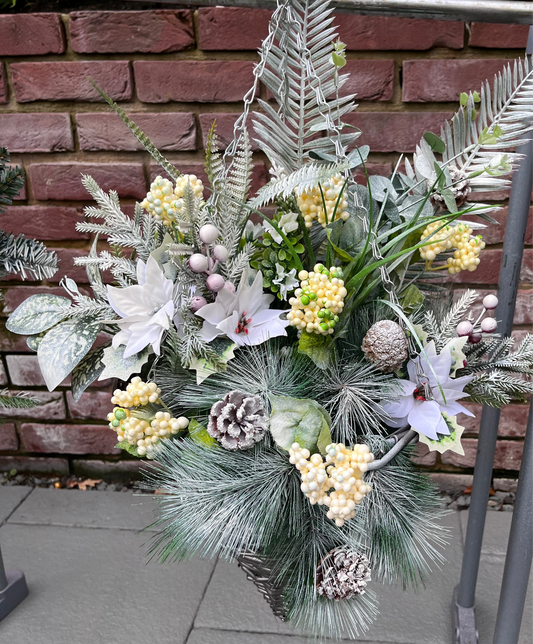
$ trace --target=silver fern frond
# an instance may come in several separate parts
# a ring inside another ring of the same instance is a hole
[[[43,243],[21,235],[8,234],[0,230],[0,278],[12,273],[18,273],[22,279],[26,279],[28,274],[36,280],[51,278],[58,271],[58,259],[55,252],[47,250]]]
[[[264,67],[260,76],[261,80],[273,94],[278,106],[277,111],[264,101],[258,101],[265,113],[255,113],[254,128],[257,135],[256,141],[275,166],[283,168],[286,174],[298,169],[309,160],[309,152],[315,148],[342,156],[347,146],[357,138],[358,132],[344,133],[341,121],[342,116],[354,109],[353,95],[339,98],[337,90],[343,86],[349,76],[341,75],[336,79],[336,68],[331,60],[332,44],[337,30],[331,26],[333,9],[327,0],[316,0],[308,2],[293,0],[284,7],[285,12],[274,34],[274,41],[263,45],[261,54]],[[321,131],[325,131],[332,136],[316,138]]]
[[[268,184],[261,188],[256,196],[250,200],[249,205],[253,208],[259,208],[271,202],[278,197],[287,198],[293,194],[300,195],[309,190],[315,189],[318,185],[330,180],[333,176],[350,168],[352,164],[349,160],[338,163],[325,164],[313,163],[309,163],[298,169],[286,176],[271,180]]]
[[[523,135],[533,130],[533,69],[529,69],[527,60],[516,60],[512,66],[508,65],[495,77],[492,88],[488,80],[482,85],[477,105],[471,92],[465,107],[461,106],[454,116],[441,130],[441,137],[447,147],[442,155],[443,166],[455,168],[468,177],[472,189],[478,191],[492,191],[506,189],[510,184],[509,179],[504,177],[512,172],[513,167],[521,155],[515,152],[506,152],[524,143]],[[433,171],[436,159],[428,143],[422,138],[414,158],[415,169],[419,179],[428,178],[428,171]]]

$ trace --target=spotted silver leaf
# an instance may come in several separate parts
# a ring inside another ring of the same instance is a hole
[[[74,369],[72,373],[72,382],[71,386],[73,399],[76,403],[83,393],[91,383],[98,379],[105,366],[103,360],[105,346],[101,346],[87,354]]]
[[[67,298],[60,296],[48,294],[37,294],[31,296],[19,305],[11,315],[6,323],[6,328],[11,332],[24,335],[33,335],[38,334],[52,327],[65,318],[68,314],[72,302]]]
[[[45,335],[39,334],[36,335],[32,335],[27,337],[26,340],[27,347],[34,351],[37,351],[40,343]]]
[[[94,318],[80,318],[59,323],[47,333],[39,345],[38,352],[39,365],[46,384],[50,391],[54,390],[73,370],[88,352],[94,343],[102,325],[95,322]]]

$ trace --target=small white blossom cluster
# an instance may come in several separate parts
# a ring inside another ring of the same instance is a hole
[[[335,521],[336,525],[340,527],[348,520],[352,519],[355,515],[355,507],[371,489],[369,485],[363,481],[363,474],[368,470],[368,464],[374,460],[374,456],[370,451],[367,445],[355,444],[352,450],[341,443],[328,445],[326,449],[327,454],[325,463],[320,454],[313,454],[310,458],[310,452],[306,449],[302,449],[298,443],[294,443],[289,450],[290,461],[300,471],[302,481],[301,490],[308,498],[312,504],[326,505],[329,509],[326,516]]]
[[[426,227],[421,236],[421,240],[431,241],[435,237],[435,242],[421,248],[419,253],[429,266],[441,252],[455,248],[454,256],[447,259],[446,267],[449,273],[453,275],[463,270],[475,271],[480,262],[479,256],[485,245],[480,235],[473,236],[471,227],[465,223],[461,223],[456,226],[444,225],[444,221],[436,221]]]
[[[348,206],[348,202],[345,197],[346,193],[344,189],[345,183],[345,178],[338,174],[322,185],[322,193],[319,187],[306,191],[301,195],[297,197],[297,204],[303,216],[307,228],[311,228],[315,218],[323,227],[335,220],[342,219],[345,221],[349,218]],[[326,208],[326,215],[324,212],[324,201]]]
[[[139,377],[135,377],[128,385],[126,391],[116,390],[112,398],[112,402],[121,406],[116,408],[107,416],[110,428],[117,432],[119,442],[127,441],[131,445],[136,447],[138,455],[154,458],[160,448],[160,441],[168,438],[187,428],[190,422],[186,417],[174,418],[169,412],[157,411],[152,419],[141,418],[128,408],[145,406],[150,403],[155,404],[160,402],[159,396],[160,390],[155,383],[144,383]]]
[[[178,221],[180,212],[183,206],[183,198],[185,189],[188,183],[199,200],[203,197],[203,183],[196,176],[191,174],[178,177],[175,188],[170,180],[157,176],[151,184],[150,189],[146,197],[141,204],[142,208],[152,214],[156,220],[161,222],[167,226],[171,226]]]
[[[338,267],[325,268],[322,264],[315,264],[314,271],[308,272],[304,270],[299,272],[298,276],[301,281],[300,287],[294,291],[294,297],[290,298],[291,310],[287,315],[290,324],[300,330],[305,330],[309,333],[326,335],[334,333],[334,328],[339,319],[338,315],[342,312],[347,291],[342,280],[342,269]]]

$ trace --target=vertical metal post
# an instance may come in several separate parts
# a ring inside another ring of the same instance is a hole
[[[494,456],[496,447],[500,410],[488,407],[484,407],[482,412],[471,499],[460,583],[455,589],[452,607],[452,618],[455,631],[455,641],[459,644],[477,644],[478,636],[475,626],[474,604],[481,549],[492,475]],[[496,317],[499,321],[499,331],[504,336],[511,335],[520,271],[533,184],[533,141],[522,146],[520,151],[526,155],[515,172],[511,191],[500,272],[498,294],[499,303],[496,312]],[[533,27],[530,27],[526,54],[533,55]]]
[[[5,571],[1,551],[0,549],[0,621],[28,596],[28,589],[25,577],[22,572],[14,570]]]
[[[519,636],[532,561],[533,551],[533,399],[530,408],[517,493],[506,557],[503,579],[501,589],[493,644],[517,644]]]
[[[8,584],[7,578],[6,575],[2,556],[1,549],[0,550],[0,592],[4,591]]]

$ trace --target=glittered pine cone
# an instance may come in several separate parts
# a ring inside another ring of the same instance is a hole
[[[457,206],[459,207],[465,203],[472,191],[467,174],[461,170],[452,166],[449,166],[450,177],[453,185],[450,188],[454,196]],[[431,201],[437,206],[441,208],[446,208],[444,197],[434,190],[431,196]]]
[[[408,357],[408,342],[405,334],[402,328],[395,322],[391,320],[383,320],[374,324],[369,330],[363,340],[362,349],[367,360],[374,364],[376,367],[385,373],[390,373],[400,368],[403,363]]]
[[[249,394],[238,390],[234,390],[225,395],[223,400],[216,403],[211,407],[207,430],[210,436],[216,439],[226,449],[233,450],[250,448],[255,443],[262,439],[268,427],[269,421],[260,396]]]
[[[329,552],[322,560],[317,568],[316,575],[316,582],[317,592],[328,599],[333,600],[349,599],[360,594],[364,594],[367,584],[371,579],[370,562],[366,556],[350,550],[346,547],[338,547]]]

